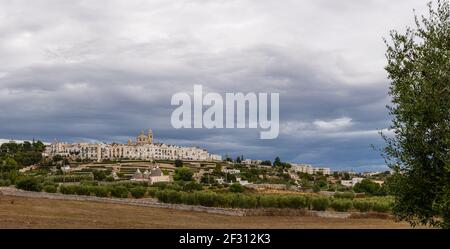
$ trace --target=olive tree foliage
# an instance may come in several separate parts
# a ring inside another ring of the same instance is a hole
[[[429,13],[425,16],[415,16],[415,27],[409,27],[404,34],[397,31],[391,31],[390,40],[385,41],[387,48],[387,64],[386,69],[391,82],[389,93],[392,99],[392,103],[388,108],[393,119],[390,129],[392,134],[381,133],[387,144],[383,151],[383,155],[388,165],[395,172],[391,179],[390,192],[395,198],[393,211],[398,219],[407,221],[413,226],[421,224],[444,228],[450,228],[450,123],[450,15],[448,0],[441,0],[434,4],[429,2]]]

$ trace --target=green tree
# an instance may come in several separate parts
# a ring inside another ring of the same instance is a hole
[[[273,164],[273,166],[278,167],[276,166],[281,166],[282,164],[280,157],[277,156],[274,161]]]
[[[175,165],[175,167],[180,168],[178,167],[183,167],[183,161],[179,159],[176,159],[174,163]]]
[[[390,191],[395,197],[393,212],[398,219],[407,221],[413,226],[418,224],[429,225],[450,229],[450,73],[450,10],[448,1],[443,0],[437,2],[437,7],[429,2],[429,15],[415,18],[417,26],[408,28],[406,33],[402,34],[396,31],[391,32],[391,42],[387,41],[387,64],[386,68],[391,83],[389,94],[392,98],[392,105],[388,107],[393,118],[391,128],[393,136],[382,134],[387,146],[383,150],[383,155],[391,169],[396,171],[395,184],[390,184]]]
[[[378,195],[380,194],[381,186],[378,184],[368,179],[365,179],[360,182],[355,184],[355,185],[353,188],[354,192],[359,193],[366,193],[372,195]]]
[[[179,167],[181,168],[176,168],[174,172],[174,180],[190,181],[192,180],[193,172],[187,167]]]
[[[241,184],[235,183],[229,186],[229,188],[230,192],[239,193],[240,193],[244,192],[245,188]]]
[[[266,161],[262,161],[261,164],[261,165],[270,166],[272,165],[272,162],[269,160],[264,160]]]

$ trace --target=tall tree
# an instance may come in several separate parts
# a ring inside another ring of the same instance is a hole
[[[386,142],[386,146],[383,151],[387,163],[395,172],[393,177],[390,191],[395,197],[393,212],[401,220],[407,221],[413,226],[420,224],[446,228],[450,228],[450,107],[450,14],[448,1],[442,0],[435,5],[428,3],[429,15],[415,18],[416,24],[414,28],[409,27],[404,35],[396,31],[391,32],[391,41],[386,41],[387,47],[386,57],[388,63],[386,67],[391,83],[389,94],[392,98],[392,105],[388,107],[393,118],[391,129],[393,135],[382,134]]]

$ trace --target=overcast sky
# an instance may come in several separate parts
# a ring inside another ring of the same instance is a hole
[[[0,139],[83,140],[113,142],[123,142],[139,133],[141,129],[153,128],[156,141],[183,145],[197,145],[219,154],[243,155],[248,158],[273,160],[278,154],[283,161],[300,162],[340,169],[361,171],[386,169],[382,158],[369,145],[383,146],[378,131],[389,127],[389,117],[385,105],[389,103],[387,92],[389,82],[383,68],[385,64],[383,37],[387,37],[390,29],[402,30],[413,24],[413,8],[418,13],[426,13],[426,2],[422,0],[315,0],[303,1],[253,0],[129,1],[91,1],[15,1],[1,0],[0,5]],[[226,92],[280,92],[280,136],[273,140],[259,140],[259,129],[172,129],[170,122],[171,111],[176,107],[170,105],[171,95],[181,91],[192,92],[194,84],[202,84],[205,92],[213,91],[222,94]]]

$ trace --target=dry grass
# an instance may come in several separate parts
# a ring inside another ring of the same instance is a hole
[[[0,228],[410,228],[407,223],[396,223],[392,220],[368,218],[362,219],[344,219],[334,218],[271,216],[239,217],[180,210],[144,207],[117,204],[99,203],[95,202],[55,200],[4,196],[0,196]]]

